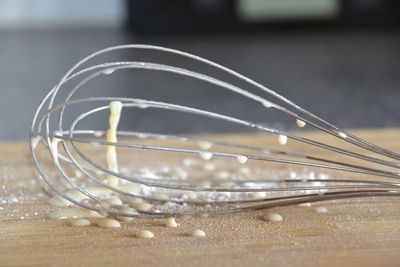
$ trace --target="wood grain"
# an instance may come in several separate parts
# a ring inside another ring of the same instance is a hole
[[[54,221],[46,219],[46,215],[51,208],[46,203],[47,196],[40,193],[40,184],[34,181],[36,174],[31,161],[27,145],[22,143],[2,143],[0,147],[1,186],[0,221],[0,266],[189,266],[382,266],[400,266],[400,203],[398,198],[368,198],[325,202],[314,206],[325,205],[330,212],[323,214],[315,213],[312,208],[286,207],[275,209],[285,217],[283,223],[268,223],[259,219],[266,211],[251,212],[226,216],[184,219],[178,220],[179,228],[165,228],[160,220],[136,220],[123,224],[121,229],[104,229],[93,226],[82,228],[70,227],[63,221]],[[371,141],[396,151],[400,151],[400,129],[358,131],[359,135]],[[222,138],[233,140],[250,140],[254,143],[268,144],[277,140],[268,138],[239,135],[229,135]],[[134,236],[136,232],[145,229],[153,231],[156,236],[151,240],[138,239]],[[202,228],[208,235],[204,238],[193,238],[186,234],[194,228]]]

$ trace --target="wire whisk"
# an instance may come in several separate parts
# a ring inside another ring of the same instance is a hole
[[[336,199],[376,196],[400,196],[399,172],[400,164],[400,154],[378,146],[358,137],[347,131],[339,128],[297,105],[278,93],[230,69],[204,58],[174,49],[151,45],[134,44],[110,47],[91,54],[72,67],[43,99],[34,115],[30,131],[30,145],[34,164],[48,188],[62,200],[109,216],[153,218],[176,216],[205,216]],[[80,89],[90,81],[100,76],[111,75],[121,70],[139,70],[170,73],[201,81],[231,92],[237,96],[250,100],[267,112],[277,112],[292,119],[301,128],[306,126],[346,145],[339,147],[330,143],[237,117],[198,108],[153,100],[127,97],[99,96],[76,97]],[[237,125],[266,134],[278,137],[278,142],[288,148],[287,142],[301,144],[305,149],[279,149],[252,144],[234,143],[221,139],[162,133],[118,130],[118,123],[122,112],[129,109],[154,110],[197,116],[206,119]],[[108,62],[85,67],[92,59],[117,50],[147,50],[186,58],[226,74],[240,82],[241,86],[193,70],[171,65],[138,61],[122,61]],[[151,154],[159,154],[170,160],[170,164],[154,172],[148,169],[139,170],[134,161],[142,157],[142,161],[157,161],[157,156],[145,158]],[[85,121],[98,114],[109,114],[109,130],[85,129]],[[78,106],[87,108],[67,124],[64,115],[68,110],[74,110]],[[213,159],[228,169],[232,161],[236,167],[228,172],[214,169]],[[174,157],[182,160],[183,166],[175,166]],[[99,157],[108,162],[106,166],[94,158]],[[315,149],[323,151],[326,158],[315,153]],[[134,168],[121,168],[121,164]],[[254,167],[258,172],[252,172],[252,168],[244,166]],[[304,171],[299,173],[293,172],[294,169]],[[43,149],[38,149],[39,143]]]

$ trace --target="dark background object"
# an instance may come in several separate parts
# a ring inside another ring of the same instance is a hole
[[[241,2],[247,2],[238,0],[151,0],[144,1],[138,0],[132,0],[128,2],[128,24],[131,31],[138,34],[148,35],[155,34],[168,34],[219,31],[247,31],[252,30],[311,29],[320,28],[329,29],[357,28],[394,29],[398,29],[400,25],[400,2],[395,0],[344,0],[330,1],[337,4],[337,11],[331,16],[327,15],[304,17],[306,16],[290,18],[282,13],[282,17],[276,16],[271,17],[267,12],[264,18],[258,16],[255,20],[240,18]],[[297,0],[287,5],[288,13],[300,4]]]
[[[350,26],[355,27],[364,27],[380,29],[386,29],[390,28],[394,29],[398,29],[400,25],[400,2],[395,0],[349,0],[351,1],[342,0],[341,3],[343,12],[342,15],[344,23]]]
[[[353,4],[341,4],[342,11],[337,20],[306,20],[296,21],[241,23],[234,17],[230,17],[235,7],[231,1],[217,1],[220,5],[210,3],[201,9],[197,18],[191,13],[184,14],[183,31],[173,27],[182,25],[182,18],[178,16],[189,6],[193,8],[203,3],[190,1],[165,1],[161,4],[154,1],[130,1],[127,11],[132,10],[149,18],[158,13],[158,24],[162,24],[162,30],[157,29],[157,23],[150,25],[142,21],[132,26],[133,19],[128,19],[128,29],[122,24],[118,27],[52,27],[50,23],[40,27],[0,28],[0,120],[2,124],[0,131],[0,140],[26,140],[33,113],[42,98],[72,65],[88,54],[108,46],[127,43],[145,43],[166,46],[194,53],[227,66],[273,89],[307,109],[340,127],[348,128],[373,127],[400,127],[400,37],[398,27],[398,18],[393,15],[398,7],[397,1],[375,1],[383,4],[372,4],[368,1],[347,1]],[[176,77],[159,75],[149,72],[137,72],[130,74],[117,74],[106,80],[97,79],[85,93],[92,92],[99,96],[110,94],[158,100],[215,110],[285,129],[295,129],[294,123],[271,115],[224,91]],[[146,117],[136,113],[123,118],[121,126],[127,128],[133,125],[139,129],[147,129],[158,132],[183,133],[242,131],[242,129],[219,124],[214,122],[197,124],[192,120],[170,121],[158,116]],[[187,66],[187,62],[179,58],[171,58],[161,54],[155,55],[126,51],[115,56],[120,59],[159,61]],[[107,128],[107,121],[95,121],[87,127],[102,129]],[[210,70],[200,65],[196,65],[197,70],[210,74]],[[144,6],[152,4],[153,14]],[[211,30],[206,30],[216,23],[220,26]],[[200,25],[204,22],[208,27]],[[215,16],[224,13],[222,17]]]
[[[192,0],[188,1],[182,0],[164,1],[156,0],[142,1],[138,0],[128,1],[129,18],[128,19],[129,27],[133,32],[143,34],[176,33],[192,33],[196,31],[231,29],[239,26],[239,22],[235,15],[235,1],[225,0]]]

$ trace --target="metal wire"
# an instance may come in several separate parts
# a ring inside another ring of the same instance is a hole
[[[213,215],[303,203],[346,198],[380,196],[400,196],[399,154],[378,146],[360,138],[325,121],[270,89],[236,72],[216,63],[194,55],[173,49],[148,45],[123,45],[103,49],[88,56],[72,67],[42,101],[34,115],[30,133],[32,158],[40,175],[52,191],[76,205],[108,215],[135,217],[155,217]],[[181,105],[144,99],[120,97],[92,97],[72,99],[85,84],[101,75],[109,75],[118,71],[133,69],[172,73],[203,81],[234,93],[241,97],[247,98],[264,107],[266,111],[276,111],[303,122],[321,132],[353,145],[354,149],[342,148],[257,123],[218,113]],[[93,160],[91,156],[80,149],[83,144],[94,144],[101,147],[115,147],[119,149],[128,149],[137,153],[144,151],[184,155],[202,155],[205,150],[193,148],[164,146],[155,142],[151,145],[137,142],[138,138],[151,141],[165,139],[186,144],[191,144],[204,141],[222,149],[234,150],[236,152],[212,151],[212,156],[219,159],[235,159],[239,157],[262,164],[282,164],[287,170],[294,166],[300,166],[314,169],[334,171],[340,173],[341,177],[336,177],[305,179],[255,179],[231,180],[233,187],[229,188],[218,186],[220,182],[212,179],[194,180],[177,179],[172,175],[163,175],[155,179],[138,173],[128,174],[112,171]],[[132,131],[117,131],[118,137],[125,137],[124,141],[115,143],[92,137],[100,132],[92,129],[78,130],[77,126],[82,120],[108,111],[110,101],[120,101],[124,109],[146,108],[164,111],[173,111],[226,122],[254,129],[265,133],[286,136],[290,140],[321,149],[329,152],[329,158],[293,151],[286,151],[194,137]],[[109,62],[79,69],[93,58],[106,53],[123,49],[151,50],[188,58],[226,73],[267,95],[268,99],[238,86],[195,71],[169,65],[137,61]],[[156,194],[150,195],[107,184],[104,177],[108,175],[116,177],[123,183],[149,188],[154,192],[168,195],[168,199],[158,199]],[[122,208],[130,205],[129,199],[141,199],[154,205],[152,209],[130,213],[123,212]],[[94,185],[124,199],[124,204],[112,204],[109,200],[90,192],[87,185]],[[72,109],[79,105],[96,106],[78,115],[68,127],[64,127],[64,114],[67,109]],[[47,161],[36,149],[39,139],[46,151]],[[69,173],[71,168],[82,173],[84,178],[78,180]],[[78,200],[70,195],[71,189],[85,196],[83,200]],[[265,192],[265,196],[258,198],[252,198],[248,195],[256,192]],[[191,192],[202,197],[192,199],[181,197]],[[357,164],[347,160],[340,160],[340,155],[358,160]],[[165,202],[174,204],[179,208],[165,209]],[[67,91],[71,81],[77,81],[77,84]],[[62,92],[67,92],[66,99],[59,99]],[[48,171],[48,158],[52,163],[52,171]],[[218,194],[226,194],[230,196],[221,200]],[[357,178],[346,177],[354,173],[359,174]],[[255,186],[244,186],[250,182]],[[57,152],[53,147],[56,140]]]

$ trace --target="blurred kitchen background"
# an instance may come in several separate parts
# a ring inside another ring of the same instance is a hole
[[[265,85],[338,126],[346,128],[400,127],[400,1],[392,0],[169,0],[0,0],[0,136],[0,140],[26,140],[34,110],[42,98],[72,65],[90,53],[109,46],[131,43],[142,43],[160,45],[183,50],[213,60],[237,71]],[[102,77],[90,84],[87,95],[114,95],[152,99],[202,108],[240,117],[286,129],[294,129],[295,125],[278,116],[269,115],[264,109],[215,87],[175,76],[145,71],[116,73],[106,78]],[[176,119],[163,114],[154,115],[150,110],[149,114],[134,112],[122,118],[122,128],[136,127],[144,130],[173,133],[194,132],[219,132],[238,131],[242,129],[212,121],[204,122],[188,118]],[[127,50],[115,54],[115,58],[123,60],[145,60],[186,66],[213,75],[213,70],[200,64],[194,65],[182,58],[171,57],[160,53]],[[108,121],[98,119],[87,126],[105,130]],[[220,73],[215,73],[219,77],[230,79]]]

